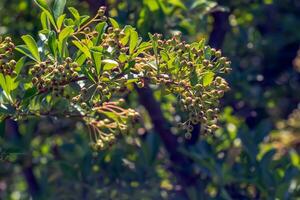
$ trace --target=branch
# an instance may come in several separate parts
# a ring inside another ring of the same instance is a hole
[[[213,47],[219,49],[221,49],[225,38],[226,34],[230,27],[228,18],[230,14],[229,12],[215,11],[217,12],[212,13],[212,15],[214,19],[214,23],[212,32],[211,32],[208,44]]]
[[[149,87],[145,86],[145,87],[141,89],[139,88],[135,88],[138,93],[141,104],[145,107],[148,112],[154,126],[155,131],[159,134],[162,141],[170,157],[170,159],[174,166],[171,170],[175,176],[179,179],[179,182],[183,185],[184,189],[186,187],[194,186],[196,181],[198,177],[194,175],[191,169],[189,169],[191,166],[191,160],[187,159],[179,150],[179,146],[181,145],[178,141],[176,136],[171,132],[169,123],[164,117],[159,103],[155,99],[152,91]]]
[[[21,161],[18,163],[22,166],[22,170],[28,185],[29,193],[30,193],[32,197],[37,197],[40,192],[40,188],[38,184],[37,180],[33,172],[33,166],[31,160],[28,161]],[[5,131],[7,135],[7,137],[11,139],[11,141],[17,142],[15,141],[21,140],[21,134],[19,133],[18,126],[17,122],[16,122],[11,119],[6,119],[5,124]]]

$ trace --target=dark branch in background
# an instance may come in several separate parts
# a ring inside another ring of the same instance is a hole
[[[153,124],[155,131],[159,134],[162,141],[168,153],[169,153],[170,159],[175,166],[172,171],[179,179],[182,185],[187,187],[192,186],[195,184],[197,177],[194,176],[191,169],[191,161],[184,156],[179,150],[180,143],[178,142],[177,138],[171,131],[169,122],[164,118],[162,111],[160,107],[160,103],[156,101],[150,88],[146,86],[147,87],[141,88],[143,89],[137,88],[136,89],[138,93],[141,104],[145,107],[148,112]]]
[[[223,44],[226,34],[230,27],[228,18],[230,13],[229,12],[225,12],[217,11],[211,14],[214,19],[214,23],[212,32],[211,32],[208,44],[212,47],[214,48],[221,49],[223,45]]]
[[[33,171],[33,166],[30,157],[30,160],[26,160],[27,156],[18,163],[21,165],[23,174],[24,174],[28,187],[29,192],[30,194],[33,198],[38,196],[40,193],[40,188],[39,186],[36,178]],[[17,143],[21,141],[22,139],[22,137],[18,129],[18,123],[15,121],[11,119],[6,119],[5,124],[5,131],[6,135],[5,136],[13,143]]]
[[[89,6],[89,8],[92,13],[97,13],[98,10],[100,6],[105,6],[107,7],[108,5],[106,0],[81,0],[79,1],[86,2]]]

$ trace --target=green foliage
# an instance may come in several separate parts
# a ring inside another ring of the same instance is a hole
[[[73,16],[67,19],[62,11],[65,5],[64,1],[55,1],[53,11],[44,0],[40,0],[36,2],[47,15],[41,15],[43,29],[39,33],[40,39],[37,43],[31,35],[22,36],[25,45],[16,46],[16,50],[22,53],[27,61],[23,76],[16,80],[14,88],[6,89],[6,93],[11,97],[10,101],[1,103],[13,107],[16,112],[9,114],[5,111],[1,113],[2,118],[24,119],[28,116],[62,116],[77,117],[86,122],[89,127],[94,149],[102,149],[107,145],[115,140],[116,135],[127,130],[129,121],[136,120],[138,113],[133,110],[120,107],[120,100],[128,84],[136,83],[139,88],[149,84],[164,86],[167,91],[176,95],[185,111],[189,113],[189,118],[179,125],[189,133],[193,130],[192,124],[202,123],[208,133],[217,129],[216,125],[218,100],[228,88],[226,81],[216,75],[230,71],[230,63],[225,57],[221,57],[221,52],[204,45],[204,42],[188,44],[181,40],[180,34],[168,40],[162,40],[158,34],[151,35],[151,41],[143,43],[134,28],[130,26],[121,29],[117,22],[111,18],[106,23],[105,8],[101,7],[95,17],[76,23],[77,19],[84,19],[74,7],[69,9]],[[37,91],[29,99],[24,101],[26,91]],[[14,71],[15,63],[9,73],[4,72],[3,76],[8,80]],[[11,93],[15,88],[15,94],[25,94],[20,99]],[[49,20],[52,25],[45,25]],[[95,28],[91,27],[95,23]],[[31,83],[27,81],[31,78]]]
[[[0,162],[0,199],[7,199],[203,199],[298,199],[300,194],[299,179],[300,160],[299,151],[299,114],[297,105],[300,101],[297,51],[299,47],[299,3],[293,0],[237,1],[222,1],[184,0],[102,1],[110,8],[106,12],[110,17],[101,22],[96,19],[82,34],[73,36],[79,28],[94,20],[86,15],[87,1],[67,1],[68,13],[54,16],[54,5],[61,1],[49,1],[41,15],[41,29],[37,18],[39,11],[33,1],[21,0],[2,0],[0,4],[1,33],[12,35],[16,44],[22,44],[21,35],[28,34],[34,38],[42,62],[59,70],[54,61],[63,66],[68,77],[71,73],[65,69],[70,65],[75,65],[74,74],[86,79],[67,84],[60,97],[60,89],[39,93],[38,84],[31,83],[35,75],[31,70],[40,72],[39,64],[27,45],[16,47],[24,54],[14,51],[15,55],[8,54],[4,59],[4,63],[9,63],[11,59],[16,59],[0,73],[1,88],[0,109],[4,121],[0,123],[0,146],[7,152],[20,152],[25,154],[10,158],[10,162]],[[217,56],[220,52],[204,45],[204,38],[209,38],[209,44],[221,46],[224,54],[230,58],[234,72],[225,77],[233,89],[222,98],[221,105],[227,105],[224,109],[217,110],[217,104],[210,104],[205,112],[209,121],[217,114],[219,128],[215,131],[209,127],[188,126],[198,122],[197,111],[199,104],[192,108],[194,96],[185,96],[182,88],[186,84],[201,94],[202,86],[209,95],[209,101],[223,93],[212,92],[220,80],[218,72],[207,67],[200,71],[202,65],[216,64],[212,52]],[[95,107],[90,97],[100,81],[114,86],[100,85],[96,92],[107,89],[111,94],[105,94],[104,104],[99,100],[101,109],[118,107],[139,114],[139,122],[132,123],[114,112],[92,113],[92,118],[104,122],[107,118],[112,122],[126,124],[128,128],[126,137],[110,135],[110,142],[118,138],[117,143],[98,143],[98,147],[111,146],[97,153],[91,151],[88,139],[88,122],[80,115],[88,113]],[[150,116],[138,100],[137,86],[152,90],[166,120],[163,124],[164,134],[160,135],[153,122],[160,116]],[[176,49],[183,39],[189,41],[200,41],[192,45],[200,45],[202,51],[199,61],[191,61],[201,67],[189,66]],[[127,50],[119,54],[106,51],[105,42],[113,52],[116,48],[110,39],[115,38],[116,31],[124,37],[117,39]],[[119,91],[112,90],[120,84],[114,77],[121,63],[125,64],[123,73],[128,76]],[[18,118],[20,137],[14,136],[9,120],[4,120],[7,116]],[[168,42],[149,32],[158,32],[171,39],[175,36],[175,46],[163,46],[160,41]],[[174,145],[170,139],[167,143],[165,137],[168,130],[175,134],[178,144]],[[39,187],[37,191],[25,172],[31,171]],[[183,77],[173,78],[181,63],[188,66],[181,68]],[[211,130],[211,136],[197,138],[197,134],[205,130]],[[19,101],[24,105],[21,109],[26,115],[17,115]],[[183,86],[170,85],[169,80],[180,81]],[[170,146],[181,153],[176,156],[170,152]],[[96,2],[88,8],[96,14]],[[54,79],[53,75],[40,74],[46,79]],[[35,113],[26,112],[26,108],[34,109]],[[144,63],[136,58],[148,59]],[[152,73],[147,75],[142,73],[147,70]],[[182,38],[177,36],[182,31]],[[73,98],[79,95],[84,98]],[[186,132],[193,129],[192,133]]]

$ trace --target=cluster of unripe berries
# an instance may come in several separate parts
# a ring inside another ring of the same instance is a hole
[[[203,127],[204,134],[212,133],[217,130],[218,126],[216,125],[218,118],[219,111],[218,107],[219,101],[218,99],[222,97],[226,91],[230,88],[227,83],[224,79],[220,77],[216,77],[212,83],[209,89],[204,87],[200,84],[194,86],[195,91],[189,90],[183,92],[182,94],[180,103],[183,108],[183,110],[189,113],[187,120],[184,122],[179,124],[179,127],[187,131],[187,135],[193,131],[193,126],[200,123]]]
[[[134,29],[130,29],[130,33],[135,32],[134,36],[128,34],[128,28],[121,29],[108,25],[103,34],[90,27],[93,22],[106,21],[105,12],[105,7],[101,7],[98,11],[97,15],[84,25],[76,28],[70,38],[88,48],[92,47],[102,52],[97,55],[101,56],[100,61],[91,56],[93,49],[89,52],[80,48],[78,52],[70,56],[78,61],[74,62],[70,57],[57,61],[54,55],[46,55],[47,60],[30,65],[29,73],[33,86],[37,88],[40,93],[50,93],[55,97],[64,97],[71,100],[67,106],[84,120],[90,128],[93,149],[100,150],[112,144],[115,140],[117,135],[127,131],[132,123],[138,121],[139,115],[135,110],[122,108],[123,99],[119,99],[129,91],[129,85],[133,83],[141,88],[148,84],[163,86],[167,92],[175,94],[182,109],[188,115],[179,126],[188,134],[193,131],[193,125],[200,123],[208,133],[215,131],[217,127],[218,106],[219,100],[229,88],[227,83],[219,74],[230,72],[230,61],[223,57],[221,52],[207,46],[203,42],[190,44],[181,40],[181,35],[176,35],[168,40],[162,40],[160,34],[154,34],[149,43],[145,42],[143,47],[138,51],[138,37]],[[11,38],[7,38],[0,43],[0,72],[6,75],[14,75],[15,61],[8,59],[14,48]],[[68,41],[65,48],[69,48],[69,53],[74,51],[73,43]],[[85,60],[79,63],[78,54],[86,56]],[[131,46],[130,37],[135,37],[135,47]],[[100,62],[100,69],[95,69],[97,65],[96,61]],[[102,34],[99,41],[94,44],[100,33]],[[51,50],[43,52],[51,54]],[[74,88],[69,85],[73,83]]]
[[[125,109],[119,106],[124,103],[124,99],[119,99],[118,101],[112,102],[103,103],[103,106],[93,107],[92,110],[96,112],[98,119],[92,119],[86,118],[87,122],[91,128],[92,132],[92,141],[91,145],[94,150],[101,150],[106,147],[111,145],[115,142],[116,136],[123,132],[123,134],[128,131],[130,123],[136,123],[139,118],[139,113],[138,113],[132,109]],[[113,113],[117,119],[111,119],[104,114],[108,112]]]
[[[37,87],[40,93],[41,92],[47,92],[52,91],[57,96],[62,96],[63,94],[65,85],[66,85],[77,78],[78,78],[78,71],[77,73],[75,69],[79,67],[77,63],[73,62],[71,58],[66,58],[64,62],[60,63],[56,62],[54,64],[51,60],[39,63],[34,65],[30,70],[30,72],[32,76],[32,81],[33,85]]]
[[[15,48],[15,46],[10,37],[7,37],[3,40],[0,36],[0,73],[4,74],[6,77],[6,75],[14,77],[18,74],[15,71],[16,61],[11,59],[13,52],[13,51]]]
[[[188,113],[188,118],[183,122],[178,125],[188,133],[193,132],[193,125],[201,123],[204,128],[205,133],[213,133],[218,127],[216,124],[219,110],[218,108],[219,100],[229,88],[227,82],[217,74],[227,73],[230,72],[230,61],[225,57],[223,57],[221,52],[207,46],[202,47],[198,42],[190,45],[181,40],[180,35],[176,35],[172,39],[166,40],[161,40],[161,35],[157,34],[153,34],[153,39],[158,45],[158,55],[153,55],[152,49],[145,53],[152,56],[144,56],[138,59],[140,62],[136,64],[135,70],[141,70],[137,72],[138,75],[142,71],[144,78],[152,84],[164,85],[167,90],[174,94],[179,98],[182,109]],[[212,74],[212,80],[205,84],[205,76],[208,71]],[[153,68],[153,63],[156,63],[158,69]]]
[[[288,127],[292,129],[294,129],[298,131],[300,131],[300,123],[299,125],[300,117],[300,109],[298,108],[299,109],[295,109],[289,116],[287,122],[286,122]]]
[[[162,40],[160,34],[153,34],[152,42],[157,44],[156,54],[154,48],[148,48],[143,52],[134,58],[135,65],[130,68],[130,72],[124,74],[123,70],[128,61],[120,61],[120,55],[129,55],[129,46],[122,44],[122,38],[125,37],[125,29],[122,30],[109,26],[103,36],[101,44],[108,58],[118,62],[118,65],[113,69],[102,73],[100,79],[112,79],[111,83],[108,81],[104,88],[103,84],[99,86],[106,89],[109,94],[120,91],[128,79],[126,76],[131,75],[139,80],[134,83],[139,87],[144,87],[145,83],[157,85],[164,85],[167,90],[179,97],[180,103],[184,111],[189,113],[187,119],[179,125],[189,134],[193,129],[194,124],[201,123],[204,128],[206,133],[214,132],[217,128],[216,124],[217,120],[218,108],[219,100],[229,88],[227,82],[222,78],[217,75],[230,72],[230,61],[225,57],[223,57],[221,51],[199,44],[201,43],[186,44],[186,42],[181,40],[181,35],[176,35],[168,40]],[[213,73],[211,83],[204,85],[205,80],[203,80],[207,72]],[[93,69],[95,64],[90,62],[89,66]],[[79,95],[74,101],[82,99]],[[196,80],[192,80],[194,76]]]

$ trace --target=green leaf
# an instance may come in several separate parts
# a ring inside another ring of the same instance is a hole
[[[119,24],[118,23],[115,19],[111,18],[109,18],[109,20],[111,24],[114,28],[119,28]]]
[[[6,81],[4,76],[1,72],[0,74],[0,85],[3,90],[7,93],[8,93],[7,86],[6,85]]]
[[[138,78],[134,78],[133,79],[129,79],[125,82],[126,86],[128,84],[135,83],[136,83],[140,80]]]
[[[80,15],[78,11],[78,10],[73,7],[68,7],[68,9],[77,21],[78,20],[80,19]]]
[[[187,10],[186,6],[183,4],[181,0],[169,0],[168,3],[180,8],[184,9],[182,10]]]
[[[68,37],[74,32],[73,26],[69,26],[65,28],[59,33],[59,41],[61,41],[61,42]]]
[[[64,20],[66,16],[66,14],[62,14],[64,15],[59,16],[57,20],[57,28],[60,30],[62,26]]]
[[[85,75],[93,82],[96,83],[95,79],[94,78],[92,73],[88,70],[86,69],[88,68],[83,67],[82,70]]]
[[[214,74],[215,75],[213,72],[209,71],[205,73],[203,77],[203,86],[207,86],[211,84],[214,78]]]
[[[164,50],[160,51],[160,54],[162,58],[165,62],[168,62],[170,59],[167,52],[165,51],[167,50]]]
[[[20,58],[16,64],[15,68],[15,72],[16,72],[18,76],[21,70],[25,64],[26,57],[21,57],[23,58]]]
[[[26,45],[18,45],[16,48],[16,50],[25,55],[29,58],[38,62],[39,62],[31,53]]]
[[[102,55],[103,47],[93,47],[91,50],[91,52],[92,58],[95,64],[96,70],[98,75],[100,74],[101,64]]]
[[[13,78],[9,76],[4,77],[6,78],[6,82],[8,90],[8,94],[9,93],[17,88],[19,84],[19,81],[16,81],[16,78]]]
[[[104,59],[106,60],[102,60],[102,62],[104,65],[103,70],[105,71],[110,70],[119,65],[118,62],[117,62],[114,60],[108,59]]]
[[[291,163],[295,166],[299,168],[300,166],[300,156],[294,149],[289,152],[290,155]]]
[[[129,53],[132,54],[137,46],[138,44],[138,33],[133,29],[131,29],[130,40],[129,49]]]
[[[124,123],[125,121],[120,117],[121,116],[113,112],[103,111],[104,112],[100,112],[105,115],[106,115],[106,116],[114,121],[118,122],[119,123]]]
[[[94,43],[95,46],[99,45],[99,44],[101,41],[103,37],[103,35],[107,27],[107,23],[105,22],[101,22],[97,24],[95,28],[95,29],[98,33],[98,35]]]
[[[86,22],[90,17],[91,16],[85,15],[83,16],[81,16],[79,22],[79,26],[80,26]]]
[[[121,53],[118,58],[120,62],[124,62],[128,60],[126,59],[128,59],[126,54],[125,53]]]
[[[57,19],[63,14],[66,3],[66,0],[55,0],[53,10],[55,19]]]
[[[150,40],[151,40],[154,53],[157,58],[158,55],[158,42],[157,41],[153,39],[153,35],[150,33],[149,34]]]
[[[86,60],[87,58],[85,54],[83,53],[79,54],[79,55],[76,59],[75,61],[77,62],[79,66],[82,66]]]
[[[190,81],[192,86],[195,86],[198,82],[198,76],[195,70],[193,70],[190,75]]]
[[[79,50],[85,54],[87,58],[91,58],[91,54],[88,47],[84,45],[78,41],[75,41],[74,39],[73,43]]]
[[[53,31],[52,30],[49,34],[48,40],[48,44],[51,54],[54,55],[55,58],[57,55],[57,46],[56,33]]]
[[[153,45],[149,42],[143,42],[137,47],[136,51],[133,56],[134,57],[138,56],[138,55],[147,49],[151,48],[152,46]]]
[[[51,12],[51,10],[48,5],[46,0],[35,0],[35,2],[40,8],[49,12]]]
[[[131,29],[133,29],[133,27],[129,25],[126,25],[123,30],[125,34],[125,35],[120,41],[120,43],[124,46],[128,44],[130,37],[131,33]]]
[[[38,51],[38,47],[36,41],[32,38],[33,37],[29,35],[26,35],[22,36],[22,38],[26,45],[28,49],[31,53],[34,58],[38,61],[40,61],[40,56]]]
[[[159,5],[156,0],[144,0],[143,3],[148,7],[151,12],[155,12],[153,11],[159,10]]]
[[[73,20],[69,18],[68,18],[64,20],[64,24],[67,26],[71,26],[76,25],[74,21],[75,20]]]
[[[55,28],[57,28],[54,18],[54,17],[51,10],[48,5],[46,1],[47,0],[35,0],[35,3],[45,12],[51,23]]]
[[[132,60],[128,62],[125,66],[123,71],[129,73],[130,69],[135,66],[135,62],[136,61]]]
[[[47,18],[47,14],[43,11],[40,18],[41,20],[41,22],[43,30],[45,30],[49,29],[48,19]]]

